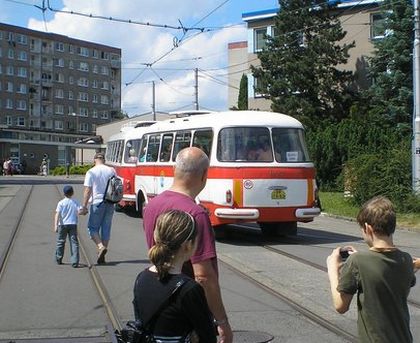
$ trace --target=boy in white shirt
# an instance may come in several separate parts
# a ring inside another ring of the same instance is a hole
[[[71,263],[73,268],[77,268],[79,265],[79,245],[77,231],[78,216],[81,211],[81,206],[76,200],[72,199],[74,192],[73,187],[67,184],[63,189],[64,196],[66,197],[58,202],[54,219],[54,231],[57,232],[56,251],[55,256],[57,264],[62,264],[62,258],[63,258],[67,234],[69,237],[71,256]]]

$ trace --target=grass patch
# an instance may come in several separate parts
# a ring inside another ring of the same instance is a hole
[[[349,199],[343,197],[343,193],[335,192],[320,192],[320,196],[323,212],[334,215],[346,217],[353,219],[355,219],[358,213],[359,207],[353,205]],[[413,230],[420,231],[420,214],[416,213],[397,213],[397,226],[403,228],[411,229]]]

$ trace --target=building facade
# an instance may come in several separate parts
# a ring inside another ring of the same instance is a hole
[[[42,32],[0,23],[0,157],[2,161],[10,156],[14,163],[24,163],[29,173],[36,171],[43,158],[48,158],[51,167],[68,163],[78,163],[75,152],[76,143],[96,134],[96,126],[111,122],[120,113],[121,103],[121,49],[76,39],[61,35]],[[88,147],[95,148],[100,143],[96,142]]]
[[[355,47],[349,50],[350,56],[347,63],[338,67],[342,69],[354,71],[357,84],[362,87],[368,86],[369,82],[366,71],[366,58],[372,54],[374,48],[373,41],[384,37],[384,20],[380,6],[383,1],[365,0],[360,1],[348,0],[343,0],[337,6],[335,10],[341,23],[343,30],[348,33],[340,44],[355,42]],[[254,86],[256,82],[250,70],[251,65],[256,67],[260,66],[258,54],[266,45],[265,35],[274,35],[274,18],[278,12],[278,8],[247,13],[243,13],[242,18],[247,23],[248,39],[244,42],[236,42],[228,44],[229,74],[228,84],[239,86],[239,81],[243,73],[248,76],[248,103],[249,109],[270,110],[271,102],[259,94],[254,93]],[[239,90],[230,86],[228,93],[228,104],[229,108],[237,105]]]

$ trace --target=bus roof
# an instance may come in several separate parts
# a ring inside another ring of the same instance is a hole
[[[228,126],[259,126],[278,127],[303,128],[303,125],[296,119],[290,116],[278,113],[258,111],[227,111],[223,112],[216,112],[194,116],[170,119],[158,122],[150,126],[147,131],[150,132],[163,131],[177,129],[186,129],[207,127],[220,128]]]

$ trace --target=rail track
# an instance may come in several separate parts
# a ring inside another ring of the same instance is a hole
[[[42,337],[30,338],[24,338],[20,339],[13,337],[9,339],[0,339],[0,343],[5,342],[39,342],[47,341],[53,343],[78,343],[82,342],[109,343],[118,343],[113,331],[121,329],[121,321],[114,307],[104,284],[95,266],[90,260],[89,256],[86,252],[85,243],[79,235],[80,251],[87,264],[93,287],[96,291],[100,298],[108,318],[105,332],[103,336],[73,337],[68,336],[64,337],[46,338]],[[18,238],[22,223],[25,220],[28,207],[32,201],[36,201],[32,195],[34,186],[27,186],[29,189],[24,196],[20,194],[21,199],[19,208],[15,212],[12,218],[16,218],[15,222],[10,225],[9,237],[0,257],[0,283],[3,281],[8,264],[9,257],[11,256],[14,246]],[[57,200],[61,198],[61,192],[56,184],[57,196]]]

